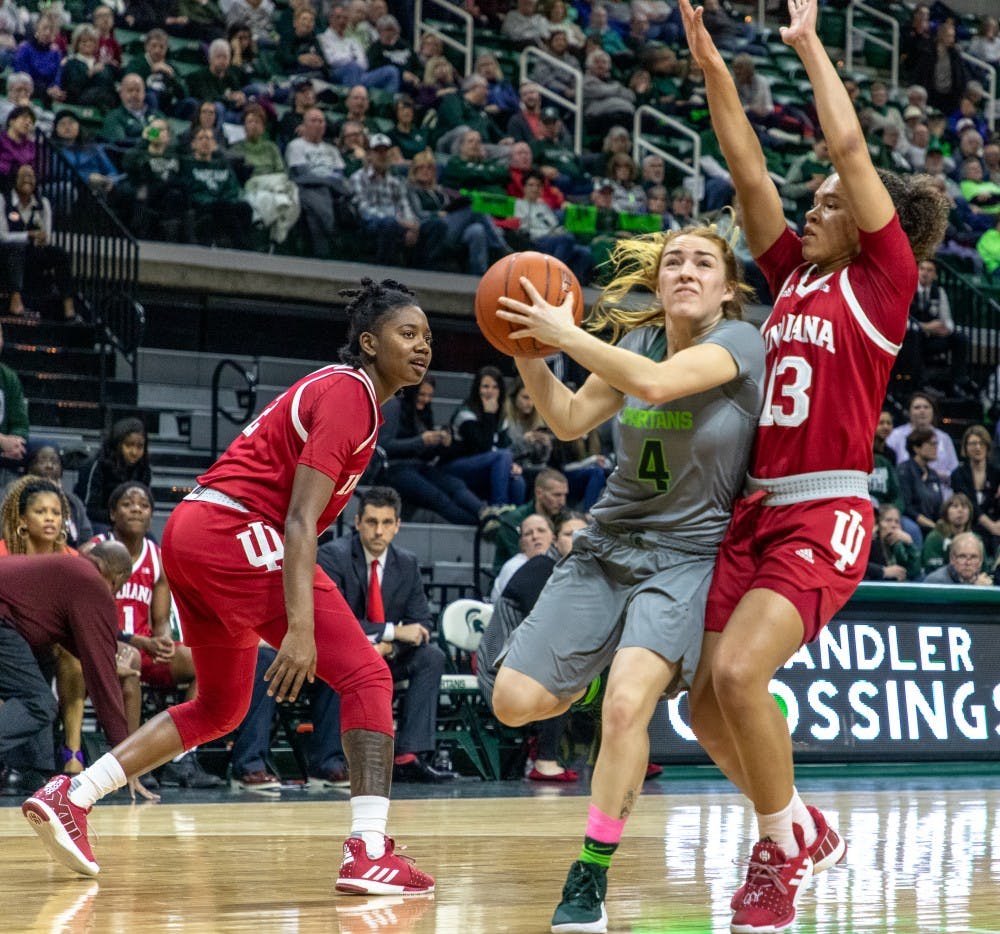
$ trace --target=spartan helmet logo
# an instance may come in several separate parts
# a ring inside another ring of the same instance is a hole
[[[466,623],[470,631],[473,631],[482,634],[484,631],[484,624],[480,609],[476,607],[472,607],[466,613]]]

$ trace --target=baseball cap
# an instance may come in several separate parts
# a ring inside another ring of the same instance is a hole
[[[380,148],[390,148],[392,145],[392,140],[385,134],[381,133],[377,133],[371,136],[369,144],[369,148],[373,149]]]
[[[920,107],[914,105],[906,106],[903,116],[906,121],[912,118],[923,118],[923,112]]]
[[[967,129],[975,129],[975,122],[970,118],[963,118],[958,120],[955,126],[956,133],[960,134]]]
[[[554,107],[546,107],[542,109],[540,117],[543,122],[553,122],[561,119],[559,111]]]

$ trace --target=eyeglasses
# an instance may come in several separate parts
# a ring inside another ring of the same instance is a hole
[[[981,560],[979,553],[970,553],[968,554],[952,554],[950,558],[954,561],[959,561],[968,562]]]

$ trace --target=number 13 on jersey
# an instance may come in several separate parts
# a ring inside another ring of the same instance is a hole
[[[760,426],[798,427],[809,417],[810,399],[808,393],[812,383],[813,372],[811,364],[801,356],[787,356],[778,361],[771,372],[766,390],[764,403],[759,422]],[[783,381],[777,386],[779,378]]]

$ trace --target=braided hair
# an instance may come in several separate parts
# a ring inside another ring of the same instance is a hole
[[[27,536],[20,533],[22,518],[29,507],[33,498],[41,494],[54,494],[59,498],[62,515],[62,525],[56,543],[55,551],[59,553],[65,545],[67,536],[66,523],[70,515],[70,508],[68,500],[61,488],[51,480],[35,475],[27,474],[10,485],[8,492],[0,509],[0,518],[2,522],[3,537],[7,545],[8,553],[12,555],[28,554]]]
[[[360,338],[363,333],[374,333],[385,319],[398,309],[416,304],[414,292],[404,285],[392,279],[384,279],[380,283],[366,277],[361,279],[361,289],[341,289],[338,294],[351,300],[345,309],[350,321],[347,344],[340,348],[339,357],[343,363],[360,368],[365,362],[369,362],[369,355],[361,348]]]

